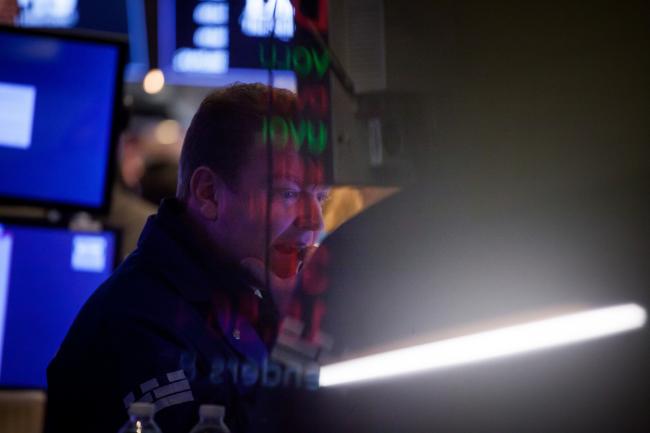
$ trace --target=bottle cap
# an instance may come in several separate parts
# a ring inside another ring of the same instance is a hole
[[[131,404],[129,408],[129,415],[133,416],[150,417],[154,415],[154,405],[150,403],[142,402],[136,402]]]
[[[199,411],[199,416],[203,418],[208,417],[215,418],[219,418],[223,417],[225,413],[225,409],[223,406],[211,404],[205,404],[200,406]]]

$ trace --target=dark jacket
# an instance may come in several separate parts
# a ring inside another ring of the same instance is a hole
[[[233,432],[262,431],[270,421],[264,411],[264,397],[260,397],[259,380],[253,381],[251,366],[242,380],[242,364],[263,368],[277,328],[275,310],[270,300],[252,291],[237,268],[217,262],[191,233],[182,204],[174,199],[163,201],[157,215],[150,217],[142,233],[136,250],[89,299],[74,322],[58,352],[48,367],[48,404],[46,420],[46,433],[98,432],[115,433],[127,419],[127,406],[134,401],[152,401],[156,406],[156,420],[164,433],[187,433],[198,420],[198,404],[215,403],[226,406],[226,421]]]

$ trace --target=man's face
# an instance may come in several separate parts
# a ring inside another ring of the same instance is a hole
[[[294,151],[280,151],[273,154],[273,172],[272,195],[269,223],[269,234],[271,269],[280,278],[289,278],[296,274],[305,252],[316,243],[323,228],[322,205],[329,193],[329,189],[323,185],[323,169],[314,163],[306,161]],[[226,188],[219,204],[219,218],[214,227],[216,231],[219,247],[230,259],[238,262],[247,258],[255,258],[264,261],[267,237],[267,220],[266,216],[268,188],[267,163],[266,152],[262,149],[255,149],[252,157],[241,169],[237,187],[234,191]]]

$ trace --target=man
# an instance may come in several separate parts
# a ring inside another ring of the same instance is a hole
[[[156,419],[164,433],[187,433],[197,420],[199,403],[216,403],[226,406],[226,422],[234,432],[265,429],[268,418],[259,402],[260,380],[277,333],[277,323],[287,309],[301,263],[314,247],[323,226],[321,207],[327,195],[318,161],[295,150],[295,143],[275,143],[271,160],[262,127],[266,115],[293,116],[296,99],[292,93],[257,85],[236,85],[210,94],[202,103],[187,132],[181,153],[177,198],[163,201],[157,213],[147,221],[136,250],[96,292],[82,309],[48,369],[48,409],[46,425],[47,432],[116,432],[126,419],[126,408],[134,401],[152,401],[157,409]],[[266,272],[265,262],[271,264],[271,272]],[[238,366],[249,365],[247,372]]]

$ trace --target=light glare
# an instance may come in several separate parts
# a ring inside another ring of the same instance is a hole
[[[172,145],[178,143],[180,139],[180,126],[178,122],[172,119],[167,119],[158,123],[154,131],[155,138],[162,144],[167,145]]]
[[[424,344],[363,357],[321,367],[319,385],[325,387],[375,379],[379,379],[427,370],[464,364],[579,342],[639,328],[646,323],[646,311],[637,304],[625,304],[561,316],[520,325]]]
[[[145,92],[149,94],[154,94],[160,92],[164,86],[165,81],[163,72],[159,69],[151,69],[144,78],[143,83],[143,87]]]

